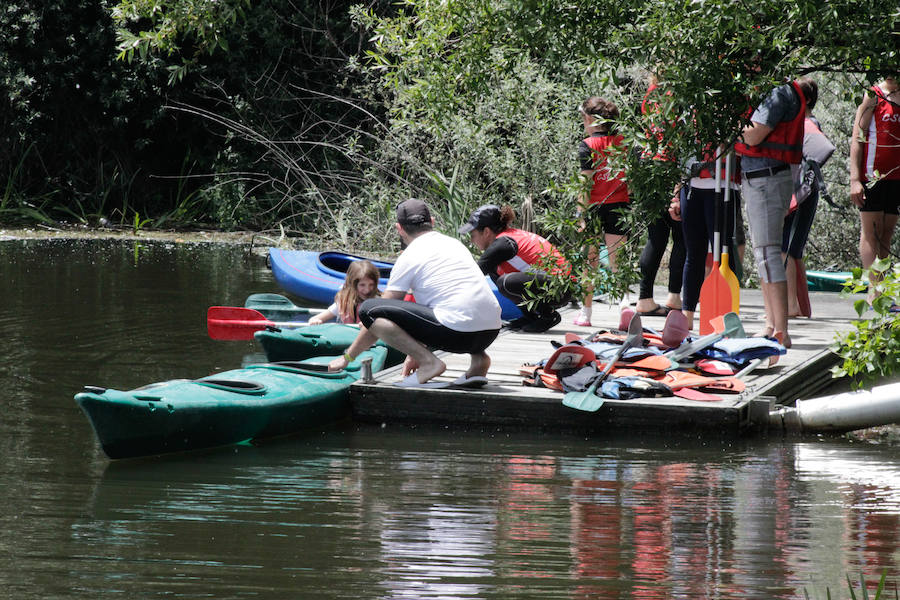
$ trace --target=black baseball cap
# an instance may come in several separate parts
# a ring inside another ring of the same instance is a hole
[[[426,204],[421,200],[414,198],[410,198],[398,204],[396,210],[397,222],[402,225],[420,225],[431,222],[431,214]]]
[[[478,207],[472,214],[467,222],[458,228],[458,233],[465,234],[470,232],[475,229],[481,229],[485,227],[493,227],[501,224],[500,207],[491,204]]]

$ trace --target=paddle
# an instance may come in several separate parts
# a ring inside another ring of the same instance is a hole
[[[730,151],[726,156],[724,202],[724,230],[727,231],[731,222],[732,236],[723,235],[723,240],[720,271],[728,286],[731,297],[731,311],[738,314],[740,309],[740,285],[737,277],[730,267],[729,254],[729,239],[733,239],[734,221],[735,223],[734,208],[731,198],[731,185],[733,156]]]
[[[289,328],[306,327],[307,323],[290,322],[282,323],[270,321],[260,312],[252,309],[237,307],[212,306],[208,309],[207,322],[209,336],[216,340],[251,340],[255,332],[263,330],[269,327]]]
[[[307,321],[315,310],[313,309],[296,306],[292,301],[283,295],[271,293],[256,293],[250,295],[246,300],[244,306],[246,308],[257,310],[266,318],[275,320],[298,321]]]
[[[643,338],[643,331],[640,317],[636,313],[629,324],[627,337],[612,359],[607,362],[606,366],[585,391],[581,392],[568,392],[564,395],[563,404],[568,407],[589,412],[595,412],[603,405],[604,399],[594,393],[597,388],[609,374],[615,364],[621,357],[626,350],[642,342]]]
[[[702,285],[699,300],[700,304],[699,331],[702,336],[712,332],[711,319],[730,311],[732,306],[731,292],[725,279],[720,271],[721,231],[720,219],[721,215],[719,198],[721,193],[721,156],[717,156],[715,162],[714,228],[713,248],[713,265]]]

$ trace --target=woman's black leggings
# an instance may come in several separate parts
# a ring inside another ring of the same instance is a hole
[[[649,226],[647,243],[641,253],[639,262],[641,274],[639,293],[639,299],[653,298],[653,287],[656,276],[671,234],[673,245],[669,263],[668,292],[675,294],[680,294],[682,287],[683,272],[686,252],[685,245],[681,224],[676,221],[666,212],[663,216],[655,221]]]
[[[549,278],[545,273],[527,272],[512,272],[500,276],[496,281],[498,292],[518,305],[526,301],[531,294],[541,294],[549,282]],[[527,311],[520,306],[525,313],[532,315],[545,315],[562,306],[568,302],[568,296],[560,299],[548,299],[542,298],[534,308]]]
[[[682,225],[686,249],[686,257],[684,265],[682,302],[684,310],[695,311],[699,300],[700,291],[705,277],[707,255],[714,237],[715,225],[714,219],[715,211],[715,190],[707,189],[690,188],[689,193],[682,195],[681,209]],[[733,201],[729,204],[735,212],[726,216],[722,243],[734,249],[733,242],[736,214],[739,209],[740,195],[732,190]],[[737,257],[735,252],[729,252],[730,267],[735,270]],[[742,231],[743,225],[740,221],[737,227]],[[738,244],[743,240],[738,235]]]

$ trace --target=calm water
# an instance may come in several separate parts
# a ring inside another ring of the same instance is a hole
[[[257,351],[252,342],[212,342],[205,334],[205,310],[212,304],[242,305],[248,293],[278,291],[261,259],[242,248],[211,245],[0,241],[0,382],[0,473],[3,499],[0,514],[0,598],[350,598],[354,599],[481,598],[800,598],[805,587],[813,598],[849,596],[844,575],[896,576],[900,530],[900,466],[896,449],[832,440],[781,441],[635,440],[631,443],[519,434],[508,435],[343,426],[259,445],[139,461],[109,462],[71,396],[86,383],[126,389],[159,380],[198,376],[238,366]]]

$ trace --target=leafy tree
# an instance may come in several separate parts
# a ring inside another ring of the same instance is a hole
[[[358,18],[374,32],[369,68],[382,84],[392,133],[416,131],[416,136],[391,137],[391,154],[405,152],[426,163],[441,164],[443,156],[453,156],[453,164],[484,164],[478,157],[505,147],[533,149],[522,137],[533,127],[554,141],[568,139],[569,167],[564,167],[556,152],[546,152],[558,170],[555,175],[531,169],[524,151],[516,168],[485,181],[484,172],[456,178],[457,187],[477,189],[490,199],[494,189],[517,190],[510,182],[526,177],[543,203],[537,208],[545,229],[567,248],[570,259],[578,264],[585,234],[577,232],[570,211],[577,187],[573,185],[574,143],[579,133],[574,113],[571,125],[535,119],[534,114],[564,114],[586,95],[599,94],[616,100],[622,113],[620,128],[631,151],[616,158],[627,171],[635,201],[631,219],[635,233],[664,208],[669,191],[681,176],[676,162],[695,154],[709,141],[732,143],[746,119],[746,110],[785,77],[834,71],[855,74],[859,84],[896,71],[900,14],[895,7],[872,1],[829,3],[826,10],[814,2],[785,3],[768,0],[751,4],[730,0],[688,2],[671,0],[620,3],[457,0],[439,3],[422,0],[406,0],[396,15],[384,18],[360,11]],[[483,135],[477,146],[460,143],[460,123],[477,130],[481,107],[494,104],[505,82],[518,82],[525,63],[556,93],[544,96],[545,105],[507,115],[519,129],[493,128],[493,121],[481,120]],[[660,79],[662,137],[646,136],[650,124],[638,108],[646,87],[642,77],[650,71]],[[645,160],[662,149],[676,161]],[[840,91],[844,99],[861,93],[858,86]]]

